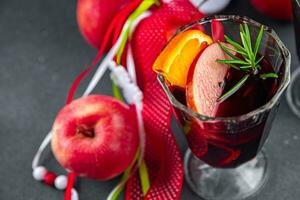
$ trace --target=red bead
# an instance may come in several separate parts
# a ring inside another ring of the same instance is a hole
[[[56,174],[52,172],[47,172],[44,178],[44,183],[50,186],[53,186],[56,178]]]

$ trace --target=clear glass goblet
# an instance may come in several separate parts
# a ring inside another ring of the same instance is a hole
[[[168,82],[161,74],[157,76],[174,109],[177,120],[183,128],[187,140],[190,147],[185,156],[185,177],[189,185],[194,192],[204,199],[215,200],[231,200],[244,199],[254,194],[260,189],[267,179],[268,164],[265,153],[260,152],[268,136],[279,105],[279,100],[287,86],[290,80],[290,67],[291,57],[288,50],[273,30],[265,25],[265,29],[259,51],[273,67],[275,72],[279,74],[278,83],[278,87],[273,97],[264,105],[248,113],[234,117],[211,117],[202,115],[191,110],[184,104],[185,98],[184,93],[177,95]],[[239,34],[240,28],[240,24],[248,24],[252,36],[257,36],[260,30],[261,24],[246,17],[234,16],[217,16],[205,18],[188,25],[179,30],[177,33],[196,27],[202,27],[208,35],[211,33],[211,21],[214,19],[222,22],[225,34],[231,37],[236,41],[240,41]]]

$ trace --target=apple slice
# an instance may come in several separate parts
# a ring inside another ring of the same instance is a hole
[[[192,71],[189,72],[188,82],[186,90],[186,98],[188,107],[194,111],[200,114],[213,117],[216,113],[218,104],[218,99],[221,95],[223,91],[224,83],[226,75],[228,71],[227,65],[216,62],[217,59],[223,60],[226,59],[231,59],[220,47],[218,43],[214,43],[207,47],[202,53],[196,63],[191,69]],[[228,45],[227,43],[223,45]]]

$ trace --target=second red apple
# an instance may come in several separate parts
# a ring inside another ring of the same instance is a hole
[[[79,0],[77,6],[77,20],[80,31],[88,43],[95,48],[99,48],[100,45],[104,37],[105,31],[106,33],[107,28],[114,17],[127,3],[132,0],[114,0],[110,1],[98,0]]]

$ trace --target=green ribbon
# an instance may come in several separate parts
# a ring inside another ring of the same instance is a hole
[[[126,22],[127,26],[126,29],[123,29],[120,35],[122,36],[120,47],[117,53],[117,64],[120,64],[121,58],[127,41],[129,37],[132,26],[135,20],[142,14],[149,9],[152,5],[156,4],[158,7],[160,4],[158,0],[144,0],[129,17]],[[138,149],[138,150],[133,161],[129,167],[124,172],[120,182],[114,189],[111,198],[108,200],[116,200],[121,192],[122,192],[125,186],[123,183],[127,181],[130,175],[135,162],[137,161],[139,156],[140,156],[140,149]],[[146,195],[150,187],[149,174],[147,168],[146,163],[143,159],[140,166],[139,167],[139,173],[142,190],[144,196]],[[112,81],[112,86],[114,97],[122,101],[122,96],[119,90],[119,89],[114,81]]]

